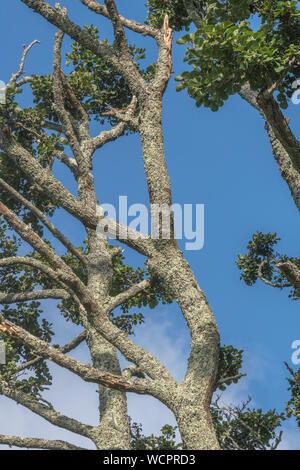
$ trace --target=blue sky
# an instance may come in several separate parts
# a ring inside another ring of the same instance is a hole
[[[238,401],[252,395],[255,407],[283,410],[288,397],[284,360],[291,364],[292,342],[300,338],[299,302],[290,301],[286,292],[270,288],[260,283],[251,288],[240,281],[240,273],[235,263],[239,253],[243,253],[254,231],[275,232],[282,239],[277,250],[292,256],[299,256],[299,214],[273,157],[263,122],[257,112],[237,96],[231,97],[216,114],[205,108],[197,108],[186,92],[177,93],[174,77],[183,71],[184,47],[174,44],[174,73],[164,97],[163,123],[167,164],[172,186],[173,202],[183,204],[205,204],[205,243],[202,250],[184,252],[216,316],[223,344],[231,344],[244,351],[246,377],[227,392],[226,399]],[[37,39],[41,42],[31,50],[24,72],[40,74],[51,72],[54,28],[18,0],[0,3],[1,36],[1,80],[7,81],[17,69],[23,45]],[[94,171],[99,201],[116,205],[119,195],[127,195],[129,204],[138,203],[149,204],[139,139],[137,135],[130,135],[108,145],[95,154]],[[147,324],[137,328],[136,341],[154,352],[167,364],[178,378],[183,376],[189,348],[189,338],[185,324],[176,305],[158,307],[155,311],[145,310]],[[93,386],[82,383],[54,367],[57,389],[49,394],[59,408],[73,416],[80,412],[83,421],[94,421],[97,405]],[[1,433],[45,437],[57,435],[54,429],[9,400],[0,398],[1,416]],[[164,422],[173,422],[170,414],[157,401],[129,395],[130,412],[135,420],[143,423],[147,432],[157,432]],[[83,7],[79,0],[66,0],[60,5],[68,7],[70,17],[80,24],[93,24],[99,26],[102,36],[111,39],[111,29],[109,23]],[[60,318],[53,301],[45,304],[45,313],[58,328],[57,338],[62,344],[76,333],[77,329]],[[84,235],[82,227],[60,211],[55,217],[56,223],[74,243],[80,244]],[[118,1],[119,9],[125,16],[144,21],[145,15],[144,1]],[[284,447],[299,449],[296,425],[291,421],[286,426]],[[147,48],[147,59],[153,62],[156,52],[155,46],[150,40],[128,33],[129,40]],[[291,127],[298,136],[300,106],[291,104],[284,114],[291,119]],[[71,191],[76,188],[68,174],[61,166],[55,166],[56,174]],[[144,262],[143,258],[126,249],[125,253],[129,262],[138,265]],[[78,393],[86,393],[90,397],[78,411],[69,405],[78,403]],[[73,380],[72,399],[64,400],[64,384]],[[86,348],[79,348],[73,355],[88,360]],[[65,51],[72,42],[66,38]],[[30,95],[25,93],[24,101],[28,102]],[[79,442],[76,436],[72,436],[72,442]],[[69,433],[58,431],[62,437]],[[97,124],[92,131],[100,131]]]

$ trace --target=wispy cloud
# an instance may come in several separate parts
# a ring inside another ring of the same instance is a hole
[[[157,311],[145,323],[136,329],[135,342],[158,357],[163,364],[169,369],[178,381],[184,377],[189,349],[188,338],[184,329],[173,330],[171,321],[167,314]],[[52,402],[55,408],[66,415],[92,425],[96,425],[98,421],[98,401],[97,386],[93,384],[87,384],[75,375],[56,366],[51,364],[54,380],[53,388],[45,393],[45,398]],[[11,434],[26,437],[42,437],[50,439],[62,439],[92,450],[94,446],[91,441],[59,428],[55,427],[23,407],[4,397],[0,397],[1,420],[0,425],[0,433],[5,434]],[[129,393],[128,398],[128,404],[129,414],[134,421],[143,424],[144,434],[158,434],[164,424],[176,425],[173,414],[162,404],[157,400],[151,397],[146,397]],[[246,400],[254,382],[265,380],[266,373],[270,368],[270,362],[261,353],[252,353],[245,356],[245,369],[247,373],[247,377],[241,379],[238,384],[231,387],[222,394],[222,404],[236,404]],[[283,441],[280,445],[280,449],[299,449],[299,430],[295,424],[289,422],[284,427]],[[82,346],[73,352],[71,356],[90,363],[89,353],[87,347]],[[250,406],[260,406],[253,399]],[[121,363],[124,368],[126,362],[122,358]],[[0,448],[8,449],[7,445]]]

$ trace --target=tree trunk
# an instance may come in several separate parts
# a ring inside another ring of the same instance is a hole
[[[130,449],[130,430],[128,418],[127,403],[126,394],[100,385],[99,388],[99,402],[100,422],[93,432],[93,441],[99,450],[110,449],[115,449],[126,450]],[[106,300],[109,295],[110,288],[113,271],[111,253],[107,241],[98,238],[95,232],[90,232],[89,241],[89,250],[88,287],[99,304],[99,307],[104,313]],[[89,346],[94,368],[116,375],[121,375],[121,370],[115,347],[98,334],[92,327],[88,327],[87,342]]]
[[[109,449],[130,450],[130,432],[128,418],[126,394],[100,385],[98,390],[99,392],[99,405],[100,423],[93,431],[93,441],[99,450]],[[93,362],[93,366],[103,371],[106,371],[115,375],[121,375],[119,361],[114,347],[104,339],[100,337],[98,332],[90,329],[87,340],[90,350]]]
[[[188,398],[185,404],[183,404],[177,417],[177,422],[183,445],[183,449],[190,450],[220,450],[219,442],[218,442],[211,417],[206,408],[193,402],[188,403]]]

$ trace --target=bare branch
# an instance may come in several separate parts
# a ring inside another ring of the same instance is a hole
[[[148,257],[153,256],[155,251],[153,241],[150,236],[137,231],[114,220],[102,215],[105,213],[104,209],[99,206],[98,208],[99,220],[98,226],[97,228],[98,236],[102,237],[110,237],[119,241],[127,245],[142,254]]]
[[[126,128],[127,127],[125,122],[121,122],[108,131],[103,131],[97,136],[93,138],[92,139],[91,143],[92,141],[93,149],[95,150],[100,148],[106,144],[106,143],[111,142],[122,136]]]
[[[0,213],[11,227],[26,241],[48,261],[56,270],[55,272],[57,280],[70,289],[75,297],[83,306],[86,310],[94,315],[100,316],[99,306],[92,297],[88,289],[85,285],[69,266],[57,255],[55,251],[36,234],[30,227],[25,224],[11,211],[0,201]],[[0,266],[2,261],[0,260]]]
[[[123,303],[131,298],[136,296],[139,293],[149,288],[151,284],[151,279],[147,279],[142,281],[138,284],[131,287],[125,291],[113,297],[110,303],[110,309],[112,310]]]
[[[291,287],[291,284],[280,284],[274,283],[265,278],[262,273],[262,270],[265,264],[266,264],[270,261],[267,259],[266,259],[262,261],[258,267],[258,275],[261,280],[266,284],[272,287],[279,288]]]
[[[7,330],[11,329],[11,335],[21,340],[42,358],[51,360],[60,366],[69,370],[77,375],[87,382],[98,383],[106,387],[125,392],[134,392],[138,394],[147,394],[152,388],[152,382],[149,380],[126,380],[120,376],[113,375],[99,370],[91,366],[67,356],[58,349],[50,345],[46,342],[34,336],[19,326],[5,319],[1,326]]]
[[[223,378],[220,379],[217,384],[220,385],[222,385],[224,383],[235,380],[239,379],[246,376],[248,374],[239,374],[234,376]]]
[[[24,148],[14,139],[2,130],[0,128],[0,147],[7,156],[12,159],[17,166],[24,172],[28,179],[32,181],[36,184],[37,188],[41,188],[44,194],[45,194],[50,198],[52,202],[62,207],[75,217],[77,219],[81,220],[86,227],[96,228],[97,224],[97,219],[95,211],[84,204],[74,196],[55,178],[51,172],[41,166],[39,162]]]
[[[72,253],[80,260],[85,267],[87,267],[87,262],[86,258],[79,249],[76,248],[52,223],[44,214],[29,201],[1,178],[0,179],[0,185],[4,188],[11,194],[12,194],[14,198],[18,200],[26,207],[35,215],[39,218],[39,219],[60,242]]]
[[[19,219],[17,215],[1,202],[0,203],[0,213],[7,222],[14,230],[17,233],[22,237],[22,239],[28,243],[46,259],[53,266],[57,269],[63,271],[67,274],[73,274],[74,278],[76,276],[69,267],[55,252],[50,246],[46,243],[27,225]]]
[[[31,83],[33,79],[32,77],[28,76],[26,77],[24,77],[17,82],[16,81],[16,86],[19,87],[23,86],[24,84]]]
[[[74,176],[76,180],[79,176],[78,164],[74,158],[70,157],[63,152],[64,151],[54,150],[53,153],[54,156],[57,157],[58,160],[63,163],[70,169]]]
[[[158,89],[161,94],[163,94],[165,90],[171,74],[172,68],[172,45],[173,35],[172,30],[169,26],[169,19],[168,15],[165,15],[163,26],[160,39],[158,40],[159,52],[155,76],[154,80],[152,82],[152,86],[157,89]]]
[[[125,125],[127,124],[136,129],[138,128],[138,119],[134,117],[134,113],[136,108],[137,100],[134,95],[130,104],[126,110],[118,110],[114,108],[110,107],[110,111],[103,113],[103,115],[114,115],[123,122],[120,123],[108,131],[102,131],[98,136],[94,137],[91,141],[94,150],[95,150],[100,148],[107,143],[115,140],[121,136],[124,132],[127,126]]]
[[[136,109],[137,101],[137,100],[136,96],[133,96],[130,104],[127,109],[117,109],[113,107],[108,104],[107,105],[110,109],[106,112],[102,113],[102,115],[106,116],[106,115],[110,116],[112,115],[116,117],[122,121],[122,122],[130,124],[133,127],[137,130],[138,128],[138,119],[133,117]]]
[[[276,266],[284,275],[290,283],[295,289],[297,295],[300,295],[300,271],[298,267],[293,263],[290,261],[284,261],[286,262],[281,262],[276,264]]]
[[[81,102],[78,100],[67,79],[67,78],[62,70],[60,70],[60,74],[62,82],[68,94],[71,101],[76,109],[80,112],[81,118],[81,122],[84,132],[85,130],[86,136],[89,136],[89,117]]]
[[[120,21],[123,26],[137,33],[155,38],[159,35],[159,30],[156,29],[147,25],[142,24],[134,20],[131,20],[119,15]],[[110,17],[106,7],[100,4],[95,0],[80,0],[83,4],[96,13],[101,15],[109,19]]]
[[[131,59],[130,63],[119,55],[115,54],[111,48],[106,44],[97,40],[88,32],[82,29],[76,24],[71,21],[68,16],[60,11],[56,11],[53,7],[43,0],[21,0],[22,2],[45,18],[48,22],[54,25],[62,31],[69,35],[73,39],[104,60],[116,70],[123,75],[133,94],[139,95],[145,93],[147,89],[147,84],[140,74],[136,66]]]
[[[62,123],[62,128],[63,132],[67,138],[70,146],[78,164],[81,168],[86,166],[84,156],[80,148],[80,144],[74,131],[70,116],[68,112],[65,108],[61,85],[61,50],[64,34],[62,31],[58,31],[55,36],[54,55],[53,78],[53,87],[54,101],[53,108],[59,117]],[[87,130],[84,124],[84,130],[87,135],[86,137],[89,137],[88,128]],[[88,168],[90,163],[88,162]]]
[[[129,52],[129,48],[127,40],[121,20],[114,0],[104,0],[105,5],[110,18],[113,25],[114,31],[115,40],[123,56],[128,58],[131,63],[132,59]]]
[[[7,86],[8,87],[10,87],[16,84],[17,79],[24,73],[24,68],[25,62],[27,55],[32,47],[40,41],[36,40],[34,40],[28,47],[24,47],[24,51],[22,55],[21,61],[18,72],[17,72],[14,74],[12,76]]]
[[[87,450],[62,440],[50,440],[38,438],[25,438],[14,436],[7,436],[0,434],[0,445],[5,445],[14,446],[22,448],[31,448],[53,450]]]
[[[44,127],[49,129],[52,130],[56,131],[60,133],[62,133],[62,126],[60,124],[51,122],[50,121],[46,121],[45,120]]]
[[[92,426],[84,424],[76,420],[63,415],[49,407],[44,405],[36,398],[30,394],[18,389],[4,380],[0,376],[0,393],[9,398],[22,405],[43,418],[52,424],[68,430],[85,437],[90,437],[88,433],[92,430]]]
[[[0,259],[0,267],[12,266],[17,265],[26,265],[38,270],[42,272],[51,279],[56,282],[59,282],[58,276],[57,276],[56,272],[52,269],[46,264],[33,258],[28,257],[24,257],[18,256],[20,257],[14,257],[4,258]]]
[[[142,370],[135,366],[128,366],[123,370],[122,375],[123,377],[128,378],[136,377],[141,378],[145,378],[145,375]]]
[[[20,302],[37,300],[48,299],[52,298],[53,299],[68,299],[70,296],[68,292],[62,289],[47,289],[43,290],[31,291],[19,293],[9,293],[5,294],[0,292],[0,304],[10,304]]]
[[[251,91],[249,84],[245,84],[240,91],[239,95],[255,108],[257,109],[265,121],[265,128],[268,134],[274,156],[279,165],[281,175],[288,185],[295,203],[300,211],[300,174],[293,163],[293,159],[288,150],[283,144],[282,138],[276,130],[274,123],[269,120],[267,115],[264,110],[264,107],[257,102],[258,92]],[[285,127],[288,123],[285,118]]]
[[[84,330],[83,332],[78,335],[69,343],[62,347],[57,348],[62,352],[67,353],[74,349],[86,339],[86,331]],[[13,376],[14,376],[20,372],[34,365],[44,359],[38,356],[36,357],[30,361],[24,363],[17,367],[14,371],[12,375]]]

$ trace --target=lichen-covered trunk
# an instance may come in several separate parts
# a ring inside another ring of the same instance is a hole
[[[130,431],[128,417],[126,394],[100,385],[98,390],[99,394],[99,405],[100,421],[99,426],[95,427],[93,433],[93,441],[99,450],[110,449],[126,450],[130,449]],[[110,250],[107,241],[99,239],[95,233],[90,233],[89,242],[89,251],[88,286],[92,293],[99,303],[99,308],[102,308],[102,315],[105,311],[105,302],[108,297],[112,276],[112,262]],[[99,334],[93,327],[89,327],[87,335],[87,341],[90,351],[94,367],[115,375],[121,375],[121,370],[116,350],[116,348],[102,337]]]
[[[93,431],[93,440],[96,446],[100,450],[109,449],[130,450],[130,432],[128,418],[126,394],[116,390],[105,387],[100,385],[98,390],[99,394],[99,403],[100,423]],[[121,375],[119,361],[114,347],[104,339],[100,337],[98,332],[90,329],[87,340],[90,350],[93,362],[93,366],[100,370],[108,372],[115,375]]]
[[[294,155],[290,152],[288,152],[287,146],[283,146],[283,138],[276,131],[276,126],[273,124],[277,122],[275,118],[269,120],[270,114],[270,109],[264,101],[258,102],[258,92],[251,90],[249,84],[245,84],[240,91],[240,96],[258,111],[265,121],[265,128],[268,134],[274,156],[279,166],[282,177],[287,183],[294,201],[298,209],[300,210],[300,178],[299,165],[297,169],[294,163]],[[271,116],[276,116],[284,120],[284,118],[276,102],[271,98],[273,105],[271,109]],[[297,142],[293,140],[294,147],[299,154],[299,146]],[[287,122],[285,121],[283,126],[287,126]],[[268,108],[269,113],[265,113]],[[275,108],[276,113],[272,112]],[[286,129],[289,134],[290,131]]]
[[[219,445],[214,428],[210,412],[210,405],[213,392],[215,388],[215,383],[219,359],[219,335],[215,319],[203,292],[198,285],[188,263],[184,258],[181,252],[174,246],[164,247],[163,254],[159,253],[155,258],[149,260],[149,268],[164,281],[166,287],[172,294],[177,302],[188,325],[192,339],[187,371],[184,379],[178,387],[178,395],[171,408],[176,418],[185,448],[190,449],[218,449]]]
[[[182,408],[180,413],[176,417],[177,422],[183,445],[183,449],[190,450],[220,450],[220,448],[213,425],[211,417],[206,408],[201,405],[192,402],[188,403],[188,398],[186,403]]]
[[[179,249],[175,238],[172,234],[172,220],[171,225],[171,236],[169,240],[159,240],[155,241],[156,252],[148,260],[148,268],[162,280],[167,290],[171,293],[178,304],[186,321],[192,338],[191,349],[186,376],[178,388],[178,397],[167,405],[171,408],[175,415],[184,444],[187,449],[218,449],[219,445],[213,425],[210,413],[210,406],[212,394],[215,388],[215,383],[219,359],[219,334],[214,316],[203,292],[200,288],[188,263]],[[147,102],[140,126],[140,132],[143,150],[143,157],[151,204],[169,205],[170,209],[172,204],[170,183],[164,157],[163,135],[161,125],[161,103],[155,97]]]

